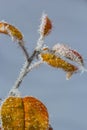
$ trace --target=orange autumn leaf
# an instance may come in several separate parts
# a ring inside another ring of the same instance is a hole
[[[16,129],[21,130],[45,130],[49,128],[49,119],[47,109],[42,102],[37,99],[33,97],[26,97],[22,98],[18,97],[10,97],[6,99],[2,105],[1,110],[2,128],[3,126],[4,130],[8,130],[13,129],[11,130],[15,129],[16,130]]]
[[[41,21],[40,30],[39,28],[40,35],[45,36],[46,36],[51,32],[52,28],[52,23],[48,16],[45,14],[43,14],[42,17]]]
[[[8,23],[1,21],[0,24],[0,33],[6,34],[10,36],[15,40],[19,40],[19,41],[23,40],[23,36],[21,32],[18,30],[20,29],[18,29],[14,26]]]
[[[71,64],[59,57],[54,55],[55,54],[49,53],[42,53],[41,56],[42,60],[46,62],[48,64],[53,67],[62,69],[67,72],[66,77],[68,80],[72,75],[73,73],[77,72],[78,68],[72,64]]]
[[[25,121],[25,126],[27,130],[29,129],[42,130],[46,130],[48,127],[49,126],[48,121],[48,115],[46,107],[38,100],[34,99],[36,98],[30,97],[27,97],[23,98],[23,100],[25,113],[25,117],[26,123]]]

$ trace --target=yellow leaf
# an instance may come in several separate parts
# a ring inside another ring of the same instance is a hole
[[[2,126],[4,129],[5,130],[10,130],[15,129],[24,130],[24,125],[25,127],[24,122],[24,114],[23,105],[22,98],[18,98],[10,97],[11,98],[7,98],[4,102],[1,108],[1,112]]]
[[[2,128],[3,126],[4,130],[45,130],[49,128],[49,119],[47,110],[43,103],[37,99],[33,97],[26,97],[22,98],[18,97],[10,97],[6,99],[2,105],[1,110]]]
[[[70,78],[73,73],[77,72],[78,69],[75,65],[71,64],[59,57],[54,55],[55,54],[47,53],[42,53],[41,56],[42,60],[49,64],[51,66],[57,68],[63,69],[65,71],[70,73],[67,74],[67,78]]]
[[[0,25],[0,33],[6,34],[10,36],[15,40],[19,40],[19,41],[23,40],[23,36],[21,32],[19,31],[20,30],[15,27],[15,26],[8,24],[10,23],[2,22],[1,20]]]

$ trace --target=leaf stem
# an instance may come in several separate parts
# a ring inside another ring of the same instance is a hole
[[[24,44],[24,41],[19,41],[18,43],[22,50],[26,59],[27,62],[29,59],[29,54]]]

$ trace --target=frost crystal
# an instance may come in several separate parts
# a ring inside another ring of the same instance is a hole
[[[66,45],[64,44],[56,44],[53,48],[54,52],[55,50],[55,55],[57,55],[63,57],[64,57],[77,63],[80,65],[84,66],[84,63],[83,58],[77,51],[72,49]]]
[[[9,93],[11,97],[12,96],[15,96],[20,97],[20,95],[21,95],[19,90],[16,88],[12,88]]]

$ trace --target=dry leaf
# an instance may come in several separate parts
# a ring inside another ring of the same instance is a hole
[[[11,25],[8,23],[1,21],[0,24],[0,33],[6,34],[10,36],[12,36],[10,37],[14,40],[18,40],[19,41],[23,40],[23,36],[21,32],[20,33],[19,28],[18,30],[15,26]]]
[[[22,98],[18,97],[10,97],[6,99],[3,103],[1,108],[1,112],[2,126],[4,129],[5,130],[15,130],[13,129],[18,130],[45,130],[49,128],[49,119],[47,109],[42,102],[37,99],[33,97],[26,97]]]
[[[80,65],[84,66],[84,61],[82,56],[80,55],[82,54],[80,54],[75,50],[72,49],[68,46],[64,44],[56,44],[55,46],[54,44],[53,50],[55,51],[55,55],[56,55],[67,58],[67,59],[71,59],[70,60],[75,62],[79,64]]]
[[[41,21],[40,30],[39,28],[40,35],[45,36],[46,36],[51,32],[52,28],[52,23],[48,16],[45,14],[43,14],[42,17]]]
[[[53,67],[62,69],[67,72],[69,72],[69,74],[67,74],[69,76],[66,78],[71,78],[69,77],[74,73],[78,71],[78,69],[75,65],[71,64],[57,56],[53,55],[55,54],[47,53],[42,53],[41,56],[42,60],[45,61],[45,62]],[[70,76],[70,72],[71,74]]]

